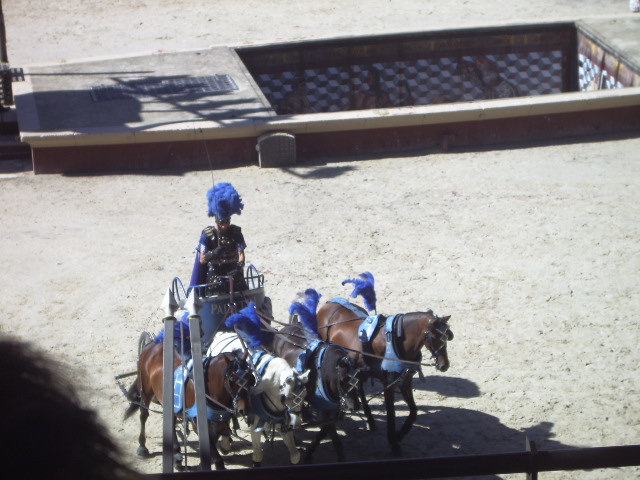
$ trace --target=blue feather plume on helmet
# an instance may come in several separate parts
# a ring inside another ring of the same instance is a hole
[[[342,285],[349,283],[354,283],[354,289],[350,296],[355,298],[359,295],[362,295],[366,307],[368,311],[376,310],[376,296],[374,286],[374,276],[369,272],[364,272],[359,274],[359,278],[348,279],[343,281]]]
[[[305,299],[304,303],[300,302],[296,302],[292,303],[289,309],[290,315],[296,313],[300,319],[305,330],[317,337],[319,337],[318,330],[317,313],[316,315],[317,308],[321,295],[315,289],[307,289],[305,292]]]
[[[243,309],[239,312],[228,317],[225,322],[225,325],[230,328],[234,328],[243,339],[248,342],[250,347],[256,347],[262,345],[262,332],[259,318],[255,306],[254,302],[250,302],[248,306]]]
[[[240,214],[244,206],[240,196],[231,183],[226,182],[222,182],[217,184],[207,192],[208,210],[208,217],[215,217],[219,220],[228,220],[234,214]]]

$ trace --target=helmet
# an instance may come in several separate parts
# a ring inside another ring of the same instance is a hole
[[[215,217],[217,222],[224,221],[228,221],[233,214],[240,214],[244,206],[240,196],[231,183],[226,182],[222,182],[217,184],[207,192],[208,212],[208,217]]]

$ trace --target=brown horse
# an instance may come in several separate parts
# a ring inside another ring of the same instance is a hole
[[[211,455],[215,462],[216,469],[224,469],[224,462],[216,446],[217,440],[222,436],[222,446],[225,451],[230,451],[230,419],[236,415],[244,415],[249,409],[249,390],[255,383],[255,379],[247,362],[238,352],[220,354],[214,357],[209,357],[204,360],[205,389],[207,397],[208,432],[211,440]],[[125,419],[129,418],[136,410],[140,410],[140,427],[138,455],[147,457],[150,453],[146,447],[145,424],[149,414],[149,407],[152,401],[161,403],[163,396],[163,344],[152,342],[142,348],[138,362],[138,378],[129,389],[128,398],[131,403],[125,414]],[[197,430],[195,415],[190,415],[190,409],[195,405],[195,389],[193,380],[189,379],[186,384],[185,393],[185,407],[183,411],[187,411],[187,417]],[[180,355],[174,349],[174,371],[181,365]],[[173,440],[177,442],[175,435]],[[178,416],[182,418],[182,413]]]
[[[400,441],[410,430],[417,416],[417,408],[413,397],[412,382],[413,375],[420,370],[421,351],[423,346],[429,351],[437,369],[443,372],[448,369],[447,341],[454,338],[447,322],[451,316],[437,317],[432,311],[407,313],[397,316],[395,331],[402,331],[399,336],[395,335],[395,349],[398,359],[408,363],[390,362],[396,367],[393,372],[383,368],[383,356],[388,358],[387,335],[384,322],[388,318],[380,314],[380,323],[370,342],[364,343],[359,340],[359,328],[363,319],[367,317],[366,311],[357,305],[350,304],[350,309],[338,302],[330,301],[322,306],[317,313],[319,334],[325,340],[346,347],[358,364],[367,367],[359,384],[360,396],[370,429],[375,429],[375,423],[365,397],[363,385],[366,378],[375,377],[383,383],[387,418],[387,435],[394,455],[401,456]],[[398,387],[409,408],[409,414],[399,431],[396,432],[394,395]]]

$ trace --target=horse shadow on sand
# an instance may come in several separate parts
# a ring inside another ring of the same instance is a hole
[[[439,375],[426,377],[422,380],[415,378],[414,391],[434,392],[433,399],[427,394],[418,402],[418,416],[412,429],[402,441],[403,458],[416,458],[524,452],[526,439],[534,441],[539,450],[554,450],[576,448],[554,440],[553,423],[544,421],[521,429],[513,428],[503,424],[498,417],[479,411],[464,408],[444,406],[437,404],[438,396],[454,398],[472,398],[481,396],[480,388],[473,382],[466,379]],[[371,402],[372,412],[376,421],[376,431],[367,431],[365,418],[358,415],[347,415],[339,424],[346,454],[346,461],[367,461],[393,458],[386,436],[386,413],[379,397]],[[332,463],[336,461],[335,452],[330,442],[325,441],[316,451],[313,463]],[[396,399],[397,426],[408,416],[408,408],[398,395]],[[312,432],[301,432],[297,438],[303,447],[312,437]],[[472,478],[499,479],[498,475]],[[376,388],[368,385],[367,390],[372,391]]]
[[[544,421],[521,429],[512,428],[503,424],[498,417],[486,413],[465,408],[444,406],[437,403],[438,396],[467,399],[481,396],[480,388],[472,381],[462,378],[433,375],[422,380],[415,378],[414,391],[433,392],[433,398],[428,394],[418,401],[418,415],[414,426],[402,442],[403,458],[416,458],[505,453],[524,451],[526,438],[535,442],[538,449],[543,450],[569,449],[573,447],[554,440],[553,423]],[[372,385],[368,382],[366,388],[369,397],[374,397],[370,403],[376,423],[376,431],[368,431],[363,415],[356,413],[347,414],[338,424],[339,431],[343,444],[347,462],[353,462],[386,459],[393,459],[386,435],[386,414],[380,396],[375,396],[379,391],[379,384]],[[288,466],[288,454],[278,435],[273,443],[265,442],[263,466]],[[240,438],[235,438],[233,452],[224,458],[228,468],[246,467],[251,465],[249,442]],[[336,463],[336,454],[330,440],[324,440],[316,450],[313,464]],[[302,450],[311,443],[318,429],[310,428],[296,432],[296,442]],[[408,409],[398,394],[396,402],[397,425],[408,415]],[[197,465],[197,441],[190,436],[189,447],[190,465]],[[499,479],[499,476],[467,477],[468,478]],[[241,437],[248,437],[247,432],[239,433]]]

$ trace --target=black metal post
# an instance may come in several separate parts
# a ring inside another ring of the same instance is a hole
[[[526,451],[531,453],[532,462],[532,466],[531,470],[527,471],[526,476],[526,480],[538,480],[538,472],[535,466],[537,464],[536,460],[537,452],[537,448],[535,442],[531,441],[527,436],[525,440],[525,445]]]
[[[2,6],[2,1],[0,0],[0,63],[8,63],[8,55],[6,45],[6,33],[4,17]]]

